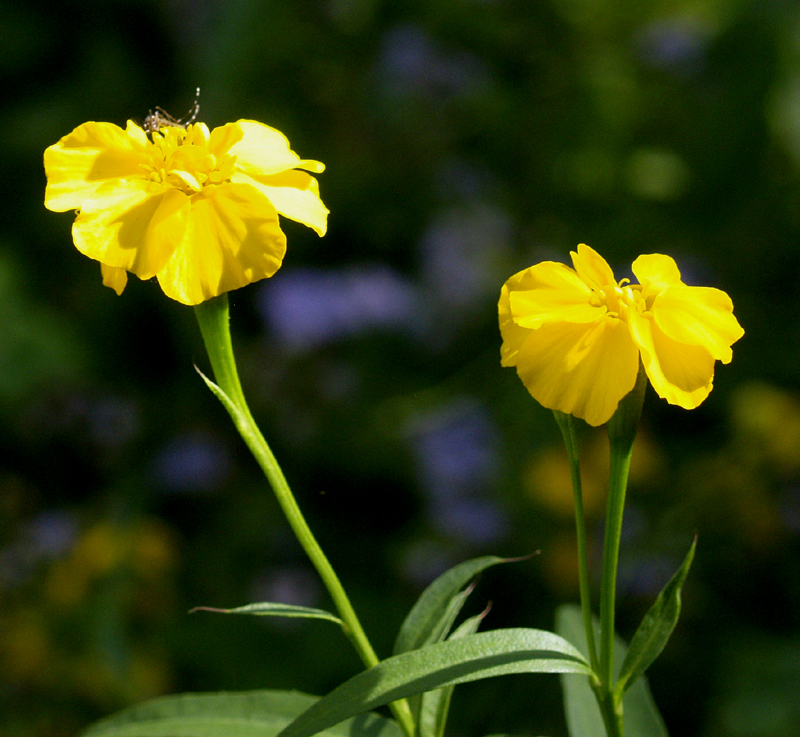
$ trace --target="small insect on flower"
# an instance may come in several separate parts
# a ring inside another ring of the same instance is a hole
[[[197,87],[194,102],[188,113],[183,118],[177,119],[173,118],[169,113],[157,106],[154,113],[151,109],[145,118],[142,127],[146,133],[151,134],[156,132],[163,127],[176,127],[185,129],[190,125],[196,121],[200,110],[199,100],[201,88]]]
[[[77,217],[72,228],[73,241],[80,252],[100,262],[104,284],[122,294],[130,271],[143,280],[155,276],[168,297],[191,306],[272,275],[280,268],[287,243],[279,222],[279,214],[309,226],[321,236],[326,232],[328,211],[320,198],[316,175],[325,169],[321,162],[299,158],[282,132],[256,121],[240,120],[211,130],[202,122],[195,122],[199,113],[199,89],[193,107],[184,118],[176,120],[160,108],[150,112],[141,126],[129,120],[125,129],[106,122],[86,122],[45,151],[44,164],[48,181],[44,206],[53,211],[77,210]]]

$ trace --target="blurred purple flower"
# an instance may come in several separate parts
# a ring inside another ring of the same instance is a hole
[[[479,205],[471,207],[458,207],[441,213],[429,226],[421,238],[423,276],[428,287],[447,312],[454,316],[463,316],[465,308],[479,305],[482,299],[499,295],[498,284],[502,284],[509,256],[512,224],[509,216],[503,210],[487,205]]]
[[[413,330],[421,315],[417,291],[411,283],[386,266],[377,265],[333,270],[307,269],[280,272],[259,292],[259,305],[262,316],[281,341],[294,349],[305,350],[316,348],[327,343],[373,330]]]
[[[497,453],[498,434],[484,408],[473,399],[461,398],[441,410],[413,418],[408,424],[407,431],[411,438],[417,461],[422,488],[430,498],[428,513],[433,523],[448,534],[478,544],[497,540],[504,534],[506,525],[504,513],[487,494],[493,485],[498,465]]]
[[[139,407],[136,402],[119,397],[111,396],[97,399],[87,407],[87,413],[91,436],[98,444],[108,447],[120,447],[134,438],[140,430]]]
[[[250,588],[249,597],[252,602],[268,602],[289,604],[297,606],[313,607],[318,605],[321,595],[320,583],[313,571],[306,567],[295,565],[285,565],[265,571],[255,579]],[[273,617],[263,617],[262,620],[265,625],[280,629],[289,629],[299,627],[304,620],[295,618]]]
[[[649,24],[640,30],[635,41],[640,58],[655,67],[676,72],[684,75],[693,76],[702,71],[706,42],[705,36],[696,25],[680,19],[660,19]]]
[[[457,497],[446,500],[439,500],[432,505],[429,514],[439,528],[454,538],[467,540],[476,545],[491,543],[502,539],[507,529],[507,519],[502,509],[493,501],[488,499],[464,498]]]
[[[49,510],[39,514],[24,526],[15,540],[0,551],[0,589],[15,584],[27,578],[41,561],[61,556],[71,548],[77,538],[78,526],[73,515],[58,510]]]
[[[155,461],[154,468],[155,476],[164,490],[172,492],[210,492],[219,487],[227,477],[230,469],[230,458],[227,450],[219,440],[205,433],[188,433],[171,439],[162,449]]]
[[[619,566],[618,595],[623,596],[651,596],[659,593],[679,567],[681,563],[665,556],[650,555],[631,559],[621,559]]]
[[[469,93],[484,86],[490,79],[488,69],[478,57],[463,51],[448,51],[442,48],[419,26],[408,24],[394,27],[387,32],[378,65],[378,71],[383,90],[391,95],[398,96],[414,95],[437,96]]]

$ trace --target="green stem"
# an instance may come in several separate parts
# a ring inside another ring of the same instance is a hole
[[[227,293],[195,306],[195,311],[217,384],[233,406],[225,404],[239,432],[267,478],[295,535],[316,569],[332,598],[344,625],[344,630],[367,668],[373,667],[380,662],[365,633],[339,579],[308,526],[280,467],[254,420],[247,405],[239,378],[231,342]],[[407,700],[400,700],[389,705],[407,737],[413,737],[415,731],[413,718]]]
[[[570,415],[554,410],[554,415],[563,437],[567,452],[573,489],[577,542],[577,549],[579,572],[579,588],[584,627],[591,666],[593,671],[597,674],[599,667],[592,620],[589,570],[586,528],[582,492],[579,457],[574,417]]]
[[[600,646],[599,661],[600,694],[598,699],[609,736],[622,736],[622,702],[614,698],[614,656],[616,584],[624,507],[632,450],[637,430],[647,382],[645,371],[641,367],[633,390],[621,400],[617,410],[607,425],[610,447],[610,471],[603,554],[600,611]]]
[[[604,692],[599,694],[596,692],[601,713],[606,730],[607,737],[624,737],[622,713],[621,704],[616,701],[612,693]]]

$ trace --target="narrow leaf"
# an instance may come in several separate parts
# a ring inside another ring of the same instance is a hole
[[[681,610],[681,591],[693,560],[697,541],[696,536],[681,566],[662,590],[654,603],[641,622],[631,641],[615,687],[618,694],[623,694],[646,670],[663,650],[676,625]]]
[[[431,628],[424,642],[419,645],[416,649],[445,640],[468,597],[475,586],[474,581],[465,589],[457,593],[446,603],[446,607],[437,621],[430,621]],[[421,718],[422,702],[425,694],[418,694],[410,697],[408,701],[415,723],[419,724]]]
[[[607,737],[603,721],[593,692],[586,677],[566,674],[560,676],[564,693],[566,719],[570,737]],[[623,698],[623,720],[626,737],[668,737],[668,733],[650,692],[646,677],[642,676],[628,691]],[[565,605],[558,608],[556,615],[556,631],[575,645],[583,652],[587,652],[581,607],[570,605]],[[627,649],[623,641],[616,637],[614,652],[615,671],[619,672],[620,664],[624,659]],[[599,633],[599,623],[594,619],[595,628]]]
[[[451,606],[453,601],[461,591],[474,577],[487,568],[514,559],[505,559],[494,556],[486,556],[462,563],[450,569],[433,581],[423,592],[402,624],[396,640],[393,653],[397,655],[443,639],[447,633],[442,626],[442,622],[450,619],[450,626],[454,618]]]
[[[84,737],[203,737],[274,737],[296,717],[315,703],[318,699],[298,692],[280,691],[251,691],[239,693],[187,694],[157,698],[124,710],[95,724],[84,733]],[[366,714],[322,732],[327,737],[402,737],[402,732],[395,723],[375,714]]]
[[[452,685],[422,694],[417,723],[419,737],[443,737],[451,699],[455,686]],[[464,621],[452,634],[449,639],[454,640],[476,632],[489,609]]]
[[[552,633],[539,630],[518,628],[496,630],[438,643],[388,658],[372,668],[357,675],[321,699],[281,733],[281,737],[308,737],[345,719],[399,699],[451,685],[512,673],[589,673],[590,669],[584,657],[564,639]]]
[[[195,369],[209,389],[220,401],[236,423],[237,419],[242,421],[243,417],[241,412],[234,402],[223,390],[223,389],[206,376],[196,365]]]
[[[570,737],[606,737],[606,732],[600,711],[593,691],[586,677],[560,675],[564,699],[565,716]],[[572,605],[564,605],[557,608],[555,628],[556,632],[572,643],[584,654],[588,654],[588,650],[581,609]]]
[[[344,627],[343,621],[328,611],[318,609],[281,603],[264,602],[255,603],[231,609],[225,609],[201,606],[193,608],[190,613],[201,611],[229,614],[242,614],[264,616],[269,616],[320,619],[334,622]]]

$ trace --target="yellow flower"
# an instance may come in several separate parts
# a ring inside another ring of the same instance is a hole
[[[281,132],[255,121],[240,120],[211,130],[203,123],[162,127],[148,136],[142,128],[129,120],[126,129],[104,122],[86,122],[45,151],[44,162],[48,181],[44,205],[52,211],[78,210],[72,231],[75,245],[81,252],[101,263],[103,282],[120,294],[126,285],[128,270],[144,280],[155,276],[166,295],[190,306],[274,274],[282,263],[286,240],[279,224],[278,214],[308,225],[320,235],[325,234],[328,211],[320,200],[317,180],[307,172],[322,173],[324,164],[298,158]]]
[[[640,284],[629,284],[627,278],[617,282],[606,260],[583,243],[571,254],[574,269],[555,262],[542,262],[513,275],[503,287],[499,303],[502,366],[516,366],[520,378],[533,397],[545,407],[577,416],[595,427],[609,421],[621,399],[633,389],[641,362],[656,392],[669,402],[691,410],[700,405],[712,389],[715,361],[731,362],[731,345],[745,333],[732,313],[733,305],[727,294],[717,289],[684,285],[674,259],[660,254],[641,255],[631,267]]]

